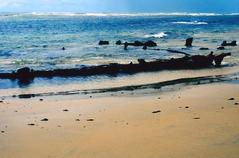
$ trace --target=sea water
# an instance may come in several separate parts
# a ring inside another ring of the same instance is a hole
[[[114,44],[118,40],[124,42],[145,41],[152,40],[159,44],[157,48],[164,49],[170,48],[183,51],[192,54],[198,54],[205,55],[213,51],[218,54],[224,52],[232,52],[232,58],[224,60],[229,67],[215,70],[197,70],[191,71],[187,70],[173,71],[163,71],[155,73],[142,73],[134,75],[80,77],[72,78],[35,79],[28,87],[41,87],[44,85],[58,86],[73,85],[83,86],[85,88],[108,86],[137,84],[148,82],[147,83],[194,75],[196,76],[200,75],[221,74],[233,71],[238,71],[237,66],[239,62],[239,56],[238,47],[229,47],[224,51],[218,51],[216,48],[225,40],[231,41],[235,40],[239,41],[239,14],[187,13],[144,13],[128,14],[102,13],[98,14],[94,13],[37,13],[0,13],[0,73],[7,72],[11,72],[26,66],[38,70],[50,70],[58,68],[79,68],[84,65],[88,66],[113,63],[128,63],[132,62],[136,63],[139,58],[144,59],[149,61],[161,58],[166,59],[174,57],[181,57],[182,55],[170,53],[166,51],[144,50],[140,47],[129,47],[127,51],[122,46]],[[0,79],[0,89],[21,87],[17,81],[5,80]],[[189,36],[194,38],[194,46],[190,49],[183,49],[185,41]],[[111,44],[104,46],[98,46],[99,40],[107,40]],[[199,47],[208,47],[210,50],[199,51]],[[63,52],[62,47],[66,48]]]

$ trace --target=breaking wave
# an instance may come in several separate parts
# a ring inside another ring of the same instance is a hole
[[[209,23],[205,22],[191,21],[179,21],[177,22],[171,22],[174,24],[178,24],[191,25],[206,25]]]
[[[154,37],[152,38],[161,38],[169,36],[165,33],[163,32],[159,32],[161,33],[152,34],[148,34],[143,37],[148,38]]]

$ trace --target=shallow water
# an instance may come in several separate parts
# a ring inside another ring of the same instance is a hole
[[[145,51],[140,48],[129,47],[127,51],[123,50],[123,46],[116,46],[115,42],[119,40],[132,42],[136,40],[145,41],[152,40],[158,43],[158,48],[172,48],[179,49],[183,48],[184,42],[187,37],[194,37],[194,48],[183,51],[193,54],[208,54],[211,50],[217,53],[226,52],[232,52],[232,57],[225,60],[226,67],[219,69],[210,69],[190,71],[189,70],[171,71],[165,71],[150,73],[143,73],[132,75],[79,77],[71,78],[35,79],[32,84],[22,87],[20,91],[38,91],[42,89],[51,86],[53,91],[59,90],[63,87],[67,89],[84,89],[109,87],[156,82],[179,78],[232,73],[239,72],[238,69],[239,58],[238,47],[229,47],[224,51],[217,51],[216,48],[220,45],[223,40],[235,40],[239,41],[239,15],[203,14],[103,14],[50,13],[32,13],[10,14],[0,14],[0,72],[9,72],[25,66],[28,66],[34,69],[46,69],[79,67],[83,65],[92,65],[105,64],[114,62],[123,63],[136,62],[138,58],[143,58],[147,60],[152,60],[162,58],[180,57],[181,56],[163,51],[149,50]],[[10,89],[17,92],[19,86],[18,81],[0,80],[0,93],[5,93],[4,89]],[[111,45],[105,46],[98,46],[99,40],[109,40]],[[199,51],[199,47],[209,47],[210,51]],[[67,49],[64,51],[60,50],[63,46]],[[52,90],[47,88],[48,91]]]

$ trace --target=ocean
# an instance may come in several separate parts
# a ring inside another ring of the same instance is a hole
[[[69,89],[85,89],[140,84],[156,82],[186,77],[190,77],[210,75],[218,75],[239,72],[238,66],[239,62],[239,47],[227,47],[226,50],[220,51],[216,49],[224,40],[230,41],[235,40],[239,41],[239,14],[188,13],[142,13],[130,14],[102,13],[98,14],[94,13],[10,13],[0,13],[0,73],[7,72],[11,72],[23,67],[29,67],[38,70],[50,70],[58,68],[79,68],[85,65],[96,65],[114,63],[125,63],[136,62],[140,58],[148,61],[161,58],[166,59],[174,57],[181,57],[182,55],[170,53],[166,51],[144,50],[140,47],[130,47],[126,50],[121,46],[114,44],[118,40],[132,42],[137,40],[142,41],[154,40],[158,45],[157,48],[164,49],[172,48],[178,50],[184,48],[185,39],[192,36],[194,40],[192,49],[183,49],[186,53],[206,55],[213,51],[218,54],[224,52],[232,52],[232,57],[226,59],[224,63],[224,67],[217,69],[194,70],[163,71],[151,73],[141,73],[133,75],[105,76],[78,77],[72,78],[57,78],[48,79],[40,78],[36,79],[29,85],[22,87],[16,81],[0,79],[0,89],[27,89],[28,92],[50,85],[59,91],[66,85]],[[99,40],[106,40],[111,43],[106,46],[98,46]],[[211,50],[199,50],[200,47],[206,47]],[[62,50],[64,46],[66,50]]]

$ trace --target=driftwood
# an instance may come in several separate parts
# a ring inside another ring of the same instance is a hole
[[[145,72],[162,70],[167,69],[196,69],[214,67],[220,66],[222,61],[226,56],[230,56],[232,53],[223,53],[219,55],[213,55],[213,51],[209,55],[205,56],[201,55],[197,55],[191,56],[187,55],[181,58],[161,59],[154,61],[147,62],[143,59],[138,59],[139,63],[122,64],[114,63],[107,65],[92,66],[80,68],[65,69],[45,70],[34,70],[27,67],[19,69],[15,72],[14,70],[12,73],[0,73],[0,79],[13,79],[11,80],[17,79],[21,82],[26,83],[30,80],[34,79],[36,77],[49,77],[47,78],[56,77],[70,77],[79,76],[102,75],[115,75],[121,73],[129,74],[141,72]]]

